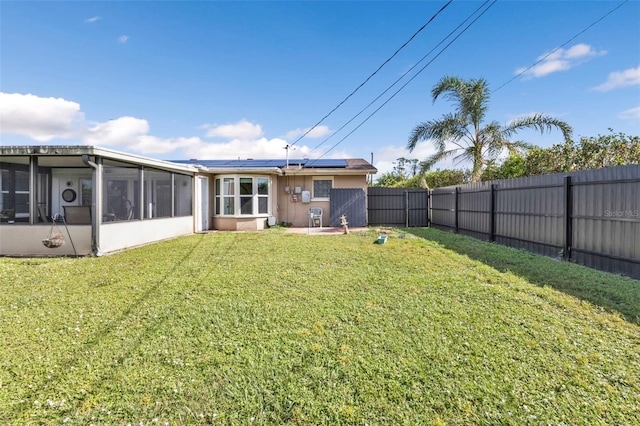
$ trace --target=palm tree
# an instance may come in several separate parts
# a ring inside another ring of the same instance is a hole
[[[487,111],[490,93],[486,79],[471,79],[466,81],[454,76],[445,76],[432,88],[433,103],[441,94],[456,106],[455,112],[446,114],[440,120],[426,121],[419,124],[412,130],[407,147],[412,152],[420,141],[432,140],[438,151],[421,164],[428,168],[438,161],[454,155],[454,160],[469,160],[473,163],[472,182],[480,181],[483,167],[488,160],[493,159],[506,149],[512,152],[523,152],[531,146],[527,142],[510,140],[517,131],[527,128],[537,129],[542,133],[557,128],[561,130],[566,141],[571,139],[572,130],[568,123],[546,115],[537,114],[512,120],[504,126],[495,121],[481,127]],[[453,145],[452,149],[447,149],[447,144]]]

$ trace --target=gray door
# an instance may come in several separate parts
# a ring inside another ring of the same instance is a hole
[[[330,223],[332,227],[337,227],[341,226],[341,216],[345,214],[349,227],[364,227],[367,225],[366,220],[366,202],[365,191],[361,188],[332,188],[330,194]]]

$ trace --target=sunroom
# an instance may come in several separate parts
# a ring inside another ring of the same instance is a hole
[[[48,255],[83,255],[108,253],[181,235],[191,234],[195,230],[208,228],[206,212],[197,211],[194,194],[197,186],[206,184],[207,177],[198,175],[198,169],[193,166],[146,158],[88,146],[14,146],[0,148],[0,255],[19,256]],[[42,243],[53,232],[59,232],[64,238],[64,245],[50,249]]]

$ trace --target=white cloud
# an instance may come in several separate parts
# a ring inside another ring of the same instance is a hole
[[[84,116],[80,111],[80,104],[60,98],[43,98],[31,94],[5,93],[0,93],[0,120],[2,124],[1,129],[2,133],[25,136],[40,142],[47,142],[54,138],[68,138],[77,135],[80,123],[84,120]]]
[[[197,136],[189,137],[161,138],[150,134],[150,125],[147,120],[129,116],[125,116],[103,122],[92,122],[86,121],[78,103],[58,98],[44,98],[29,94],[8,94],[0,92],[0,105],[1,133],[25,136],[43,144],[53,139],[74,139],[83,144],[107,147],[117,150],[151,156],[161,155],[165,159],[170,152],[174,158],[223,159],[248,158],[284,158],[286,154],[284,147],[289,142],[280,138],[269,139],[263,136],[263,131],[261,126],[244,119],[236,123],[217,126],[203,126],[207,131],[207,135],[222,138],[223,142],[210,142]],[[311,152],[310,147],[303,145],[295,145],[295,150],[290,151],[290,158],[300,158],[309,157]],[[347,152],[332,152],[324,158],[348,157]]]
[[[619,88],[640,85],[640,65],[636,68],[632,68],[622,71],[611,72],[608,77],[606,82],[594,88],[593,90],[600,91],[607,91]]]
[[[285,158],[285,152],[284,148],[288,141],[279,138],[271,139],[262,137],[254,140],[246,140],[234,139],[227,142],[217,143],[202,142],[191,144],[185,147],[184,152],[188,158],[209,159],[243,159],[252,158],[256,159],[275,158]]]
[[[374,153],[374,165],[378,170],[378,172],[373,179],[379,178],[382,174],[393,171],[394,164],[398,158],[417,159],[422,162],[437,152],[436,151],[434,144],[428,141],[424,141],[417,144],[414,150],[411,152],[405,147],[400,147],[393,145],[386,146],[376,150]],[[440,162],[435,165],[431,170],[456,167],[451,160],[447,159]]]
[[[128,41],[129,37],[128,35],[122,35],[117,38],[117,43],[120,44],[124,44]]]
[[[584,62],[593,57],[605,55],[607,52],[603,50],[598,51],[591,46],[586,44],[578,44],[566,49],[560,48],[550,53],[546,53],[536,58],[540,62],[529,69],[525,67],[516,69],[515,74],[525,73],[523,75],[532,78],[542,77],[555,72],[564,71],[568,70]]]
[[[85,20],[86,23],[92,23],[102,19],[100,16],[94,16]]]
[[[624,120],[640,120],[640,106],[633,108],[624,111],[619,114],[619,118],[623,119]]]
[[[332,132],[328,126],[323,125],[319,125],[314,128],[304,137],[307,138],[319,138],[327,135]],[[288,140],[292,140],[298,138],[307,132],[312,128],[307,128],[303,129],[297,128],[299,129],[292,130],[286,133],[285,138]]]
[[[147,134],[149,130],[149,126],[147,120],[126,116],[98,124],[88,129],[87,133],[84,138],[84,141],[92,145],[119,146],[125,146],[131,141],[140,136]]]
[[[206,135],[208,137],[219,137],[232,139],[249,140],[259,138],[263,135],[263,130],[259,124],[254,124],[244,119],[243,119],[235,123],[219,125],[205,125],[200,127],[208,129]]]
[[[164,139],[149,135],[144,134],[138,136],[127,145],[127,148],[135,151],[143,155],[164,154],[172,152],[179,149],[200,145],[205,143],[198,137],[190,137],[168,138]]]

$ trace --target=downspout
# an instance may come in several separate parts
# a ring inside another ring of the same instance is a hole
[[[92,253],[96,256],[101,256],[102,252],[100,248],[100,236],[99,229],[101,213],[102,210],[100,201],[101,197],[100,196],[102,192],[102,174],[101,159],[97,159],[99,165],[89,160],[89,155],[83,153],[82,158],[83,163],[93,169],[92,184],[93,184],[92,193],[92,204],[91,227]]]

